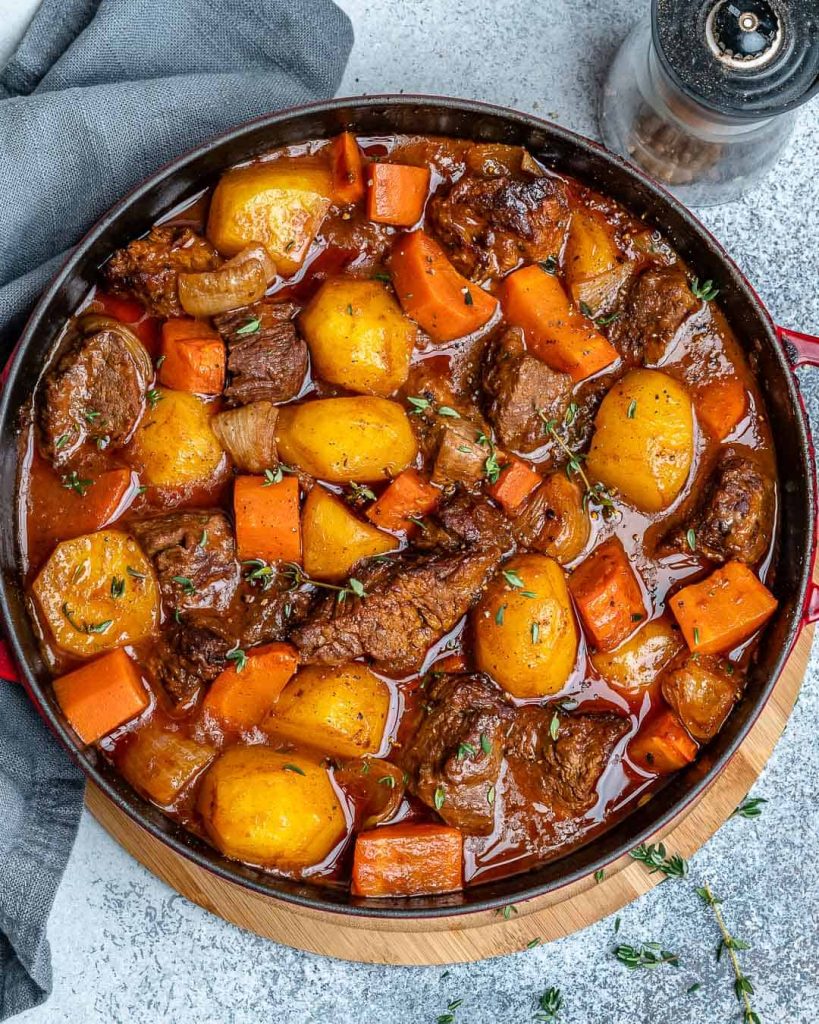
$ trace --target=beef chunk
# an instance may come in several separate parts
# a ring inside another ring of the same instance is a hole
[[[566,714],[541,706],[515,707],[495,684],[478,674],[440,676],[428,687],[425,712],[401,756],[401,766],[408,772],[410,792],[434,808],[436,791],[443,791],[445,801],[437,811],[447,823],[473,835],[489,835],[496,828],[496,813],[501,807],[505,831],[534,833],[540,842],[553,842],[556,824],[587,812],[596,800],[596,787],[617,742],[628,732],[628,720],[613,714]],[[551,721],[558,715],[556,737]],[[495,799],[490,802],[488,795],[494,787]]]
[[[479,596],[500,559],[500,551],[493,549],[487,552],[395,558],[372,564],[357,572],[357,577],[365,587],[367,597],[359,598],[348,595],[345,601],[339,602],[334,594],[324,595],[308,622],[295,631],[292,638],[306,663],[337,664],[363,656],[373,659],[379,669],[394,675],[403,675],[420,669],[429,648],[452,629]]]
[[[308,352],[306,344],[298,335],[293,320],[297,306],[265,299],[248,306],[213,317],[214,323],[228,346],[227,360],[228,384],[224,395],[237,405],[260,401],[285,402],[295,397],[301,389],[308,368]],[[247,331],[243,330],[257,321],[259,325],[257,330]]]
[[[741,694],[745,681],[743,672],[724,658],[709,655],[682,653],[661,674],[661,685],[664,698],[677,713],[683,724],[693,738],[700,742],[707,742],[716,735]]]
[[[231,605],[239,579],[239,571],[232,528],[222,512],[178,511],[134,522],[131,529],[148,557],[152,559],[165,606],[182,612],[207,609],[223,612]]]
[[[421,550],[484,550],[499,549],[506,552],[512,545],[512,531],[508,520],[496,507],[485,500],[458,489],[452,496],[444,500],[433,515],[424,519],[422,531],[414,542],[414,548]]]
[[[609,338],[626,362],[656,364],[662,359],[683,322],[700,308],[701,303],[692,293],[685,274],[678,266],[649,268],[635,279],[629,290],[622,316],[612,325]]]
[[[504,176],[488,178],[465,175],[445,194],[436,195],[430,202],[429,211],[431,223],[438,237],[448,249],[452,261],[461,272],[476,280],[501,276],[516,268],[523,261],[534,262],[558,255],[562,248],[569,221],[569,211],[565,187],[559,180],[546,176],[517,180]]]
[[[257,645],[285,640],[291,628],[302,621],[311,604],[311,594],[304,588],[292,589],[290,580],[280,574],[264,577],[264,584],[245,581],[239,584],[231,604],[224,612],[194,611],[173,619],[165,628],[158,644],[152,646],[147,656],[147,666],[151,674],[175,702],[187,705],[195,700],[203,686],[213,681],[223,669],[229,665],[228,652],[238,648],[245,651]]]
[[[455,484],[473,485],[478,483],[484,478],[487,459],[492,452],[488,442],[479,443],[478,438],[486,438],[481,430],[469,421],[461,418],[447,421],[441,430],[439,446],[432,473],[432,482],[444,486]]]
[[[503,447],[525,453],[531,452],[543,445],[546,439],[543,419],[561,421],[566,413],[572,393],[572,381],[569,375],[554,371],[543,362],[526,351],[522,332],[515,328],[506,332],[489,350],[484,378],[485,391],[490,401],[487,412]]]
[[[447,426],[452,424],[453,420],[439,414],[437,410],[442,407],[453,409],[473,430],[470,441],[474,442],[479,432],[489,435],[490,429],[477,406],[463,388],[456,390],[442,374],[457,373],[455,368],[448,360],[443,363],[434,357],[414,364],[410,369],[410,375],[404,389],[406,394],[429,403],[425,409],[409,408],[410,419],[420,450],[427,461],[433,461],[437,453]]]
[[[117,448],[126,443],[136,426],[142,413],[145,391],[153,375],[153,368],[147,352],[133,335],[115,321],[100,317],[86,317],[79,322],[79,338],[59,360],[55,369],[48,374],[39,394],[37,418],[41,451],[55,466],[64,465],[85,442],[95,440],[106,448]]]
[[[660,555],[672,551],[693,551],[715,562],[737,560],[750,564],[756,563],[763,557],[770,543],[774,511],[774,482],[761,469],[755,460],[728,452],[723,455],[708,480],[701,503],[691,517],[667,536],[658,548]]]
[[[221,262],[219,256],[209,242],[186,226],[161,226],[152,229],[148,235],[115,252],[103,269],[104,282],[112,292],[133,295],[144,303],[149,312],[161,317],[175,317],[185,315],[178,300],[177,286],[179,273],[195,273],[217,269]]]

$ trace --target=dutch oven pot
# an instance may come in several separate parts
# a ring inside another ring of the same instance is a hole
[[[753,289],[714,238],[676,200],[645,176],[587,139],[532,116],[474,102],[425,97],[383,96],[333,100],[262,118],[215,139],[163,169],[122,200],[89,231],[40,300],[23,333],[9,368],[0,406],[0,563],[0,603],[6,632],[25,687],[35,705],[84,772],[124,812],[176,852],[228,880],[296,905],[368,917],[435,917],[496,908],[554,890],[606,865],[662,828],[708,786],[743,741],[768,698],[803,624],[819,614],[812,583],[816,517],[813,447],[792,367],[807,362],[819,365],[819,339],[777,330]],[[66,321],[96,280],[96,269],[115,248],[146,232],[155,220],[209,185],[227,168],[279,146],[332,136],[347,129],[360,135],[437,134],[525,146],[549,167],[569,174],[619,201],[653,228],[659,229],[702,279],[713,279],[720,287],[720,303],[743,346],[764,396],[776,445],[780,486],[780,537],[776,557],[774,593],[780,602],[743,697],[718,735],[693,765],[671,778],[649,802],[582,847],[527,873],[467,888],[463,893],[406,899],[369,900],[353,897],[340,888],[285,879],[230,861],[140,797],[93,748],[80,749],[60,710],[26,610],[20,570],[20,542],[14,485],[19,471],[17,433],[20,415]]]

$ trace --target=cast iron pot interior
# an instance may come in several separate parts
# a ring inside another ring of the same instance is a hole
[[[793,377],[769,317],[744,278],[719,245],[689,213],[658,186],[598,146],[566,130],[533,117],[474,102],[422,97],[387,96],[333,101],[267,117],[219,137],[165,168],[126,197],[92,228],[41,299],[23,333],[0,404],[0,472],[5,485],[0,496],[0,603],[13,650],[24,673],[24,685],[49,724],[87,775],[127,814],[174,850],[224,878],[302,906],[371,917],[429,917],[495,908],[558,888],[612,861],[661,827],[707,786],[741,743],[767,699],[797,635],[810,569],[815,522],[815,501],[809,439]],[[774,590],[780,604],[743,697],[721,732],[693,766],[678,774],[647,803],[590,843],[532,872],[473,887],[454,895],[377,901],[354,898],[343,890],[290,881],[230,861],[146,802],[92,749],[79,749],[54,699],[50,679],[27,615],[21,579],[15,486],[18,471],[17,430],[20,415],[66,320],[96,280],[96,268],[119,246],[147,231],[156,219],[212,183],[224,169],[278,146],[334,135],[344,129],[361,135],[438,134],[525,146],[549,166],[574,176],[616,199],[663,234],[702,279],[712,279],[721,287],[719,300],[747,352],[765,398],[776,442],[780,483],[780,537]]]

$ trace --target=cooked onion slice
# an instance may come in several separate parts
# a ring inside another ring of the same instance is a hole
[[[259,401],[238,408],[222,412],[214,416],[211,421],[212,429],[223,446],[229,453],[236,467],[243,471],[259,474],[269,469],[275,470],[278,464],[275,430],[278,410],[270,401]]]
[[[355,806],[356,818],[360,828],[369,829],[392,818],[398,809],[404,796],[405,786],[403,771],[382,758],[367,757],[346,761],[334,769],[334,775],[336,780],[353,800]]]
[[[248,305],[262,298],[269,283],[276,274],[275,265],[263,247],[255,246],[244,250],[217,270],[197,273],[179,273],[178,278],[178,291],[180,303],[185,311],[192,316],[206,317]]]

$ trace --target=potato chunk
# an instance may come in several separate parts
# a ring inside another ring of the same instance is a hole
[[[591,659],[595,668],[608,683],[628,696],[638,696],[657,679],[660,672],[670,660],[684,648],[684,642],[679,629],[675,629],[670,619],[664,616],[646,623],[631,637],[612,652],[605,653],[599,652],[592,655]]]
[[[213,193],[207,227],[207,236],[222,256],[233,257],[249,246],[262,243],[282,275],[292,274],[301,266],[331,204],[332,187],[329,171],[322,167],[282,160],[234,168],[223,174]]]
[[[376,753],[381,746],[391,704],[390,687],[363,664],[351,663],[340,666],[304,666],[284,689],[265,726],[269,732],[298,744],[310,746],[339,757],[350,757]]]
[[[392,394],[407,380],[411,356],[416,336],[416,326],[406,317],[385,285],[378,281],[338,277],[330,279],[323,284],[301,316],[300,325],[311,354],[314,370],[324,380],[355,392],[385,396]]]
[[[151,564],[133,538],[120,531],[106,530],[62,542],[55,549],[33,584],[33,593],[58,648],[66,654],[88,657],[113,648],[141,641],[153,633],[158,624],[160,606],[158,586]]]
[[[179,732],[172,731],[155,722],[151,722],[134,733],[117,765],[128,781],[157,804],[167,806],[172,805],[182,791],[212,760],[216,752],[211,746],[198,743]]]
[[[216,847],[228,856],[257,865],[298,872],[322,862],[344,836],[347,825],[344,811],[326,768],[315,761],[299,755],[278,753],[265,746],[235,746],[227,750],[209,769],[199,790],[197,805],[207,832]]]
[[[578,632],[563,571],[553,558],[535,554],[526,554],[512,558],[493,581],[473,613],[476,668],[487,673],[514,697],[524,698],[554,694],[564,686],[576,663],[578,644]]]
[[[340,500],[320,486],[315,486],[305,500],[302,517],[303,565],[308,575],[321,580],[337,580],[347,577],[353,565],[361,559],[394,550],[399,544],[394,537],[361,520]]]
[[[277,444],[281,459],[318,478],[337,483],[362,482],[375,482],[395,476],[413,462],[417,453],[417,443],[405,411],[398,403],[375,397],[319,399],[280,409],[277,425]]]
[[[194,394],[158,388],[155,406],[147,410],[136,432],[129,453],[144,482],[160,488],[180,488],[209,481],[219,470],[226,455],[211,426],[211,408]]]
[[[638,369],[632,371],[613,386],[604,399],[597,414],[594,434],[586,466],[590,476],[619,492],[639,509],[646,512],[656,512],[671,506],[686,483],[693,459],[694,439],[692,405],[685,387],[669,375],[655,370]]]

